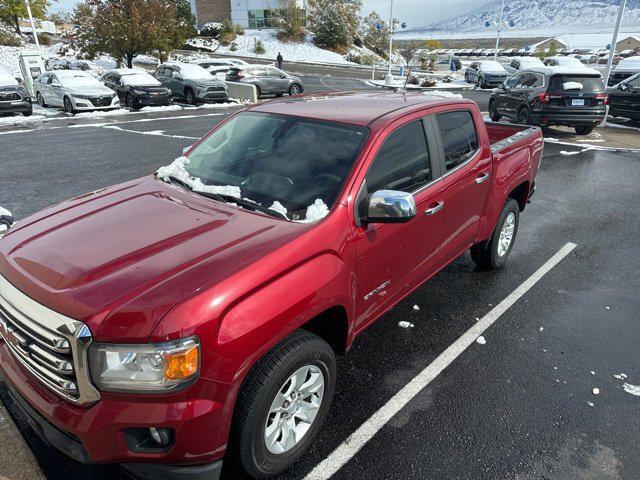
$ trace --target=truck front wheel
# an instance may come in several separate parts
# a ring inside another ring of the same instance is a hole
[[[336,360],[332,348],[320,337],[304,331],[296,331],[262,358],[252,370],[245,381],[237,402],[230,446],[232,452],[231,459],[240,470],[254,478],[264,479],[280,473],[294,464],[307,449],[322,426],[329,410],[335,392]]]
[[[520,207],[518,203],[515,199],[509,198],[505,204],[499,218],[493,234],[489,241],[474,245],[470,251],[472,259],[480,268],[497,269],[503,268],[511,251],[516,238],[519,222]]]

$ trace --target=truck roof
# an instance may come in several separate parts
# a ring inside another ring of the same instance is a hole
[[[429,106],[436,106],[444,104],[458,103],[465,104],[474,102],[461,99],[453,98],[449,92],[409,93],[400,93],[367,91],[347,92],[307,95],[270,101],[251,107],[249,111],[289,115],[324,120],[328,120],[365,126],[382,117],[387,117],[390,122],[398,117]]]

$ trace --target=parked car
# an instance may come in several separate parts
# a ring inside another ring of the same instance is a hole
[[[156,70],[153,75],[159,82],[170,90],[175,98],[184,99],[188,104],[193,105],[205,102],[223,102],[228,100],[228,92],[226,84],[224,81],[213,76],[206,70],[198,65],[186,63],[179,63],[166,63],[159,66]]]
[[[532,68],[544,66],[544,64],[539,58],[535,57],[516,57],[504,68],[511,74],[517,73],[517,72],[528,68]]]
[[[584,135],[591,133],[595,126],[603,121],[605,114],[608,97],[600,73],[592,69],[560,67],[541,67],[520,72],[506,81],[501,88],[494,91],[489,102],[489,111],[492,121],[499,121],[503,116],[524,125],[538,125],[542,126],[561,125],[574,127],[577,134]]]
[[[500,63],[495,61],[478,61],[471,64],[465,72],[465,80],[469,83],[474,83],[481,88],[486,88],[500,85],[509,77],[508,73]]]
[[[635,75],[624,80],[615,86],[608,89],[610,114],[613,116],[623,117],[635,120],[640,120],[640,73]]]
[[[553,56],[545,58],[544,63],[545,66],[556,66],[565,67],[582,68],[583,66],[582,62],[578,59],[572,56]]]
[[[631,49],[625,49],[620,52],[620,56],[624,58],[630,57],[635,55],[635,50]]]
[[[451,66],[451,64],[455,64],[455,70],[458,71],[462,70],[463,66],[462,63],[458,57],[451,56],[451,58],[448,57],[450,56],[446,56],[438,61],[436,65],[446,65],[448,70]]]
[[[31,116],[33,111],[32,106],[32,101],[31,96],[26,88],[15,78],[0,66],[0,115],[17,113],[21,113],[25,116]]]
[[[300,77],[289,74],[275,67],[264,65],[252,65],[245,67],[237,67],[231,68],[227,76],[227,81],[243,83],[255,85],[258,97],[265,95],[275,95],[280,96],[284,94],[295,95],[301,94],[304,90],[304,86]]]
[[[62,107],[69,113],[75,114],[80,111],[117,109],[121,106],[117,94],[94,77],[85,71],[67,70],[45,72],[34,81],[34,86],[37,102],[42,106]]]
[[[200,59],[193,62],[208,71],[214,76],[219,73],[225,75],[229,72],[230,68],[238,65],[230,60],[226,59],[218,58],[208,58],[206,59]]]
[[[218,479],[225,451],[247,475],[262,479],[278,474],[295,463],[315,439],[330,409],[336,385],[336,356],[347,352],[355,337],[412,291],[470,248],[473,261],[485,268],[503,268],[512,251],[523,212],[533,193],[544,144],[540,128],[486,124],[475,102],[432,95],[360,92],[262,103],[225,119],[182,158],[149,176],[66,201],[20,221],[0,241],[0,336],[0,374],[11,396],[48,443],[84,463],[117,463],[138,477],[165,479]]]
[[[134,69],[114,69],[102,75],[100,79],[106,86],[116,92],[121,103],[130,108],[137,109],[147,106],[165,106],[172,103],[172,91],[162,85],[158,80],[144,70]]]
[[[621,60],[618,64],[616,68],[611,72],[608,83],[608,86],[612,86],[616,85],[626,79],[640,72],[640,56],[633,56]]]

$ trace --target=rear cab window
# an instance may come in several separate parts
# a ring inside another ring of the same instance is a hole
[[[446,172],[452,171],[471,159],[479,149],[479,141],[472,113],[467,110],[460,110],[436,114],[436,121],[441,138]]]

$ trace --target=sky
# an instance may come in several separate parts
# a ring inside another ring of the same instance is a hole
[[[490,0],[479,1],[481,0],[394,0],[394,16],[403,22],[407,22],[407,28],[414,28],[420,26],[427,25],[445,18],[462,14],[477,8]],[[363,0],[363,13],[366,14],[373,10],[377,11],[385,20],[389,15],[389,10],[390,0]],[[78,0],[59,0],[53,3],[51,11],[69,11],[73,9]]]

